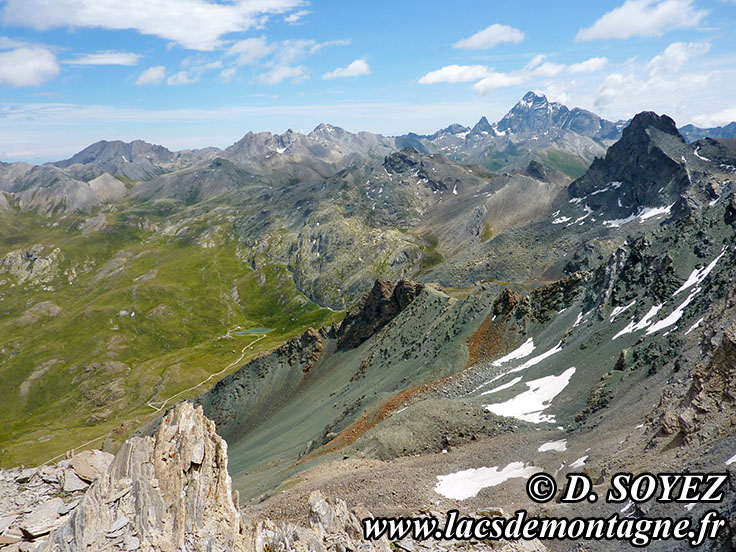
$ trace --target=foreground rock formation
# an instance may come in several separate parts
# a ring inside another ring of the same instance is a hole
[[[237,497],[233,497],[227,467],[227,445],[216,433],[214,424],[189,403],[182,403],[165,416],[154,436],[131,438],[125,443],[104,475],[94,483],[68,521],[52,533],[42,551],[102,550],[108,547],[145,551],[184,550],[207,552],[244,549],[244,541],[240,531],[240,517],[237,506]]]
[[[43,493],[36,496],[33,511],[21,524],[23,534],[11,540],[3,535],[7,527],[0,528],[0,551],[5,552],[71,552],[113,550],[152,552],[182,551],[195,552],[270,552],[278,551],[313,552],[389,552],[393,547],[385,537],[376,541],[365,541],[362,536],[361,519],[372,516],[363,507],[350,508],[341,500],[329,500],[318,490],[309,497],[309,527],[269,520],[242,520],[238,508],[238,496],[232,494],[230,477],[227,472],[227,443],[215,432],[215,424],[204,416],[201,408],[186,402],[178,405],[165,416],[154,435],[129,439],[108,467],[109,456],[98,451],[81,453],[60,467],[13,472],[14,479],[26,484],[34,476],[43,481],[69,471],[95,479],[85,494],[71,505]],[[397,549],[447,551],[460,549],[507,552],[545,549],[539,542],[507,543],[416,542],[406,539],[396,543]],[[40,540],[33,539],[50,531],[50,536]]]

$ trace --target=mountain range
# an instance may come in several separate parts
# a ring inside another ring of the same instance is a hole
[[[160,450],[128,435],[160,435],[207,423],[175,403],[188,398],[214,423],[227,451],[208,428],[206,451],[218,451],[218,470],[226,461],[240,500],[233,507],[255,523],[265,518],[306,523],[311,493],[318,490],[384,517],[458,508],[473,514],[492,504],[552,516],[652,515],[675,518],[705,514],[709,504],[530,503],[519,475],[536,470],[556,474],[587,473],[602,494],[615,471],[731,472],[736,446],[733,426],[735,321],[736,143],[648,111],[617,124],[530,92],[496,124],[482,118],[473,128],[452,125],[433,134],[387,137],[321,124],[310,133],[249,133],[230,147],[175,152],[143,142],[99,142],[64,161],[40,165],[0,164],[0,373],[9,388],[0,417],[0,465],[41,464],[85,443],[145,459]],[[134,476],[121,455],[112,470],[71,515],[94,518]],[[43,542],[60,546],[123,537],[122,528],[95,536],[72,521]],[[731,521],[711,549],[727,550],[736,540],[732,485],[717,510]],[[186,494],[197,470],[188,465],[161,480]],[[228,494],[230,482],[208,467],[202,474]],[[148,531],[139,519],[128,519],[125,540]],[[614,550],[619,542],[585,541],[590,550]],[[685,550],[685,543],[652,542],[653,550]],[[155,491],[132,485],[129,505]],[[569,542],[545,542],[553,550],[569,550]],[[193,459],[199,444],[182,445]]]

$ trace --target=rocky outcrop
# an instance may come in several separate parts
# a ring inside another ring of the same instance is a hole
[[[388,281],[378,279],[371,290],[365,296],[358,307],[349,313],[343,321],[338,331],[338,349],[351,349],[357,347],[385,326],[415,299],[424,286],[416,282],[406,279],[400,280],[394,288]]]
[[[44,246],[39,244],[26,249],[13,250],[0,259],[0,274],[8,274],[14,278],[18,284],[38,285],[51,283],[59,273],[59,265],[64,258],[59,247],[47,252]]]
[[[244,550],[244,539],[240,530],[240,517],[227,470],[227,444],[215,431],[215,424],[204,416],[201,408],[196,408],[190,403],[181,403],[166,415],[153,436],[131,438],[123,446],[106,472],[94,482],[66,523],[53,532],[41,551],[62,551],[101,550],[112,547],[130,551],[134,550],[153,551],[187,550],[201,552]]]
[[[361,520],[372,515],[361,506],[351,510],[342,500],[328,500],[317,490],[310,497],[309,528],[265,519],[248,524],[241,523],[237,495],[233,495],[227,468],[227,444],[216,432],[214,423],[205,417],[201,408],[186,402],[178,405],[165,416],[154,435],[128,439],[109,467],[91,486],[71,515],[64,519],[64,503],[60,498],[44,501],[21,526],[24,535],[36,537],[52,531],[35,551],[40,552],[72,552],[112,550],[151,552],[189,551],[194,552],[270,552],[274,551],[315,552],[389,552],[392,548],[385,537],[375,541],[363,540]],[[88,453],[84,458],[88,463],[92,455]]]
[[[604,158],[597,158],[584,176],[573,182],[569,187],[569,196],[574,199],[585,198],[585,202],[593,211],[604,210],[608,217],[625,217],[638,212],[642,206],[656,207],[675,202],[690,184],[690,177],[685,160],[692,157],[691,149],[679,133],[673,120],[665,115],[660,116],[650,111],[637,114],[624,131],[621,140],[609,148]]]
[[[70,518],[69,514],[78,506],[83,493],[89,488],[89,482],[95,479],[104,472],[112,461],[113,455],[98,450],[84,452],[69,459],[65,459],[54,465],[47,465],[36,468],[16,468],[8,470],[0,470],[0,551],[5,552],[16,552],[19,548],[2,548],[6,545],[16,545],[21,546],[20,550],[35,550],[43,544],[49,533]],[[93,457],[95,460],[93,465],[86,465],[86,460]],[[81,466],[88,468],[83,473],[76,470]]]
[[[291,524],[277,524],[269,520],[258,523],[254,529],[252,535],[256,551],[261,552],[272,550],[307,552],[341,552],[345,551],[366,552],[389,552],[391,548],[388,540],[384,537],[376,541],[367,541],[362,538],[361,519],[372,516],[363,508],[359,507],[351,511],[342,500],[329,501],[318,491],[314,491],[309,498],[310,508],[309,520],[310,529]]]
[[[732,324],[724,333],[721,343],[716,349],[709,362],[697,365],[692,370],[692,382],[685,396],[678,402],[666,391],[659,408],[663,411],[661,426],[661,434],[672,435],[682,434],[686,442],[698,442],[718,437],[723,428],[731,427],[736,420],[734,413],[734,403],[736,403],[736,324]]]

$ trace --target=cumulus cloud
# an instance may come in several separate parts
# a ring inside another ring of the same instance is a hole
[[[35,47],[21,47],[10,51],[0,52],[0,84],[8,85],[16,87],[29,86],[37,86],[54,78],[61,70],[54,54],[47,49]]]
[[[536,75],[544,76],[549,77],[555,76],[562,72],[566,69],[566,65],[552,62],[544,62],[535,67],[532,72]]]
[[[162,83],[166,76],[166,70],[164,66],[153,66],[144,70],[135,82],[136,85],[153,85]]]
[[[269,70],[263,73],[258,76],[258,81],[264,84],[273,85],[278,84],[287,79],[290,79],[295,82],[299,82],[308,78],[306,70],[303,66],[298,66],[278,65],[273,67]]]
[[[604,68],[608,62],[607,58],[603,57],[594,57],[579,63],[572,64],[567,68],[570,72],[575,74],[580,73],[588,73],[598,71]]]
[[[74,65],[110,65],[133,66],[137,65],[142,55],[128,52],[105,51],[91,54],[85,54],[71,60],[64,61],[64,63]]]
[[[606,13],[591,26],[580,30],[576,36],[576,41],[588,41],[600,39],[625,39],[635,37],[648,37],[659,36],[671,30],[697,27],[708,12],[696,7],[693,0],[627,0],[624,4]]]
[[[524,74],[518,73],[490,73],[490,74],[478,82],[473,87],[474,91],[481,96],[489,93],[498,88],[513,86],[521,84],[527,80],[527,78]]]
[[[507,25],[497,24],[493,24],[488,27],[467,38],[460,40],[452,46],[457,49],[469,49],[471,50],[492,48],[501,43],[508,43],[517,44],[523,41],[525,36],[523,32],[517,29]]]
[[[418,82],[422,84],[451,83],[459,83],[476,81],[489,75],[490,71],[487,67],[480,65],[450,65],[428,73],[421,77]]]
[[[710,50],[711,44],[707,42],[693,42],[687,43],[681,42],[677,42],[671,44],[660,54],[651,59],[648,65],[650,71],[650,75],[663,74],[680,70],[686,62],[693,58],[697,57],[706,53]]]
[[[2,12],[5,23],[30,27],[39,30],[63,27],[100,28],[111,29],[133,29],[143,34],[156,36],[194,50],[212,51],[221,45],[221,37],[227,33],[240,32],[263,26],[265,16],[285,13],[305,4],[304,0],[237,0],[227,3],[219,3],[206,0],[129,0],[125,2],[110,0],[99,0],[92,2],[85,0],[6,0]]]
[[[647,62],[633,62],[628,65],[625,73],[620,71],[607,75],[596,90],[594,103],[597,110],[628,116],[645,109],[663,112],[673,115],[680,113],[692,113],[695,106],[714,106],[723,105],[725,98],[730,98],[735,91],[734,84],[736,77],[733,70],[682,71],[687,61],[708,51],[710,45],[706,43],[674,43]],[[690,121],[678,121],[683,124]]]
[[[736,120],[736,108],[727,108],[713,113],[697,116],[694,119],[694,123],[703,127],[712,127],[725,125]]]
[[[288,16],[284,17],[284,22],[290,25],[295,25],[303,23],[302,18],[312,13],[311,11],[305,10],[301,10],[288,15]]]
[[[371,72],[369,65],[364,59],[357,59],[345,67],[339,68],[324,74],[322,78],[325,79],[331,79],[347,77],[356,77],[370,74]]]
[[[498,88],[519,85],[538,78],[551,78],[566,73],[576,74],[593,72],[602,69],[609,61],[604,57],[591,58],[582,62],[569,65],[547,61],[547,57],[543,53],[533,57],[525,66],[518,70],[507,72],[494,72],[492,68],[481,65],[449,65],[423,75],[419,80],[419,84],[453,83],[476,82],[473,88],[478,95],[485,95]],[[554,84],[547,82],[547,88]]]

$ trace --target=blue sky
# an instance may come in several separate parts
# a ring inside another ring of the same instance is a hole
[[[530,88],[572,106],[584,107],[612,120],[625,119],[644,109],[667,113],[681,123],[710,126],[736,120],[736,0],[657,0],[488,2],[385,1],[365,2],[286,0],[94,0],[3,0],[0,11],[0,161],[45,161],[65,158],[98,139],[143,139],[175,149],[212,145],[225,148],[249,130],[282,132],[288,128],[307,132],[321,122],[391,135],[409,132],[432,132],[453,122],[472,125],[483,115],[496,122]]]

